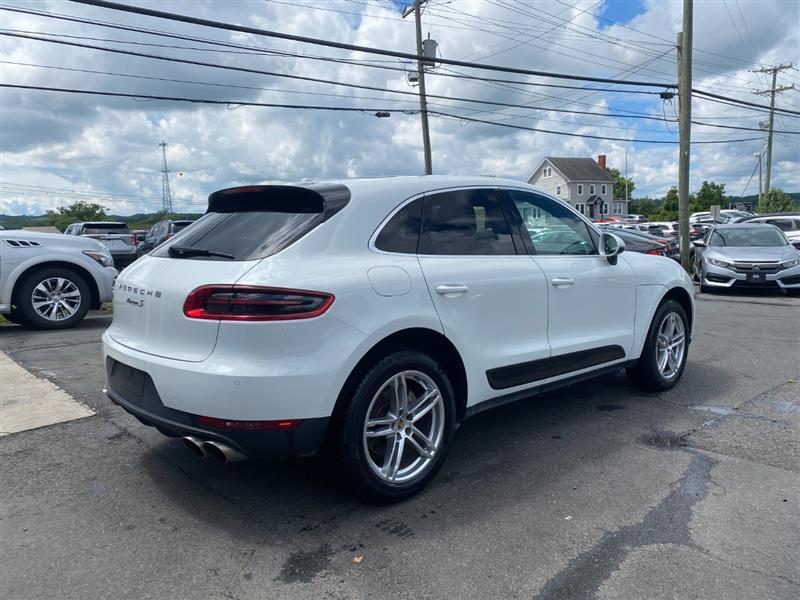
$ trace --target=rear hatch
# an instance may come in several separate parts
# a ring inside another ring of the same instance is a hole
[[[133,235],[125,223],[101,223],[88,223],[84,225],[82,236],[98,240],[102,243],[113,253],[134,252],[134,246]]]
[[[209,197],[209,210],[204,216],[125,270],[116,281],[114,297],[114,320],[108,332],[112,339],[130,348],[153,355],[180,360],[197,362],[206,359],[214,350],[220,321],[208,317],[194,318],[184,314],[184,306],[191,293],[202,286],[232,286],[255,265],[299,240],[344,206],[350,196],[345,186],[296,187],[292,186],[258,186],[218,191]]]

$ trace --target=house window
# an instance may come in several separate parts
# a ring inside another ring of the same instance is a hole
[[[609,212],[609,204],[607,203],[602,204],[603,214],[607,215]]]
[[[606,184],[602,184],[601,187],[601,193],[602,195],[606,195],[607,191],[607,186]]]
[[[583,203],[576,203],[575,206],[576,210],[582,214],[585,214],[585,204]]]
[[[583,195],[583,186],[582,184],[578,184],[577,189],[577,194],[579,195]]]
[[[613,203],[613,214],[618,215],[624,214],[623,213],[623,203],[620,203],[617,202]]]
[[[559,196],[561,195],[561,187],[562,186],[558,185],[556,187],[556,195]]]
[[[590,184],[589,192],[591,196],[595,194],[595,186],[594,184]]]
[[[547,178],[552,176],[552,168],[550,167],[545,167],[543,170],[543,178]]]

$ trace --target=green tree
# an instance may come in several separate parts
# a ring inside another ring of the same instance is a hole
[[[644,198],[634,199],[629,202],[628,209],[629,213],[634,214],[640,214],[649,219],[659,211],[659,205],[655,200],[646,197]]]
[[[633,191],[636,187],[632,179],[627,178],[627,199],[626,196],[626,190],[625,186],[626,178],[621,175],[619,170],[615,168],[606,168],[607,172],[616,180],[613,187],[613,198],[617,200],[625,198],[630,202]]]
[[[674,221],[678,219],[679,205],[679,199],[677,187],[672,187],[667,193],[658,210],[653,216],[652,220],[661,221]]]
[[[763,195],[761,200],[757,207],[756,211],[759,213],[784,212],[795,211],[796,207],[791,197],[780,188],[774,188]]]
[[[103,220],[107,215],[106,208],[98,204],[83,201],[79,201],[67,206],[60,206],[55,210],[47,210],[48,224],[53,225],[63,232],[69,224],[76,222]]]
[[[694,199],[690,204],[690,212],[698,212],[709,211],[712,205],[719,205],[723,208],[727,208],[727,199],[725,195],[725,184],[717,184],[713,182],[704,181]]]

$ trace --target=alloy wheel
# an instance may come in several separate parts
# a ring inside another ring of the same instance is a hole
[[[675,378],[679,373],[684,360],[686,347],[686,333],[683,321],[677,313],[669,312],[664,317],[659,327],[656,351],[657,355],[657,365],[660,375],[668,380]]]
[[[444,403],[440,389],[429,376],[419,371],[407,370],[394,375],[382,385],[374,396],[367,411],[363,429],[363,447],[370,469],[382,480],[389,483],[405,483],[417,478],[427,471],[443,444],[445,428],[445,416]]]
[[[68,319],[77,313],[81,305],[82,299],[81,293],[77,285],[68,279],[60,277],[51,277],[41,281],[35,286],[31,295],[31,305],[38,315],[49,321],[62,321]]]

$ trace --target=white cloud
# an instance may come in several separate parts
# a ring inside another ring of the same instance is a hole
[[[173,196],[178,208],[201,207],[210,191],[239,183],[418,173],[422,171],[420,115],[396,113],[382,120],[365,114],[232,106],[196,105],[4,89],[0,100],[2,182],[141,196],[141,202],[110,197],[105,203],[118,213],[158,209],[161,186],[159,141],[168,141]],[[682,3],[652,0],[627,25],[643,33],[601,21],[605,6],[582,0],[575,9],[558,0],[532,3],[509,3],[517,12],[486,2],[432,3],[422,18],[424,31],[439,41],[442,55],[539,70],[673,82],[676,59],[670,45],[680,25]],[[243,101],[417,109],[415,97],[166,62],[3,37],[2,60],[119,73],[159,79],[126,78],[8,64],[0,65],[3,82]],[[677,147],[567,137],[431,117],[434,172],[525,177],[543,156],[608,156],[609,165],[623,169],[627,148],[628,168],[637,185],[637,194],[658,196],[677,183]],[[731,3],[707,2],[695,3],[695,87],[756,102],[766,102],[750,91],[768,86],[763,77],[747,71],[756,63],[800,62],[800,5],[776,0]],[[390,0],[311,2],[288,0],[284,2],[164,2],[160,8],[213,19],[375,47],[414,51],[414,26]],[[631,110],[658,117],[671,109],[654,96],[628,98],[609,92],[517,87],[437,76],[429,77],[428,93],[608,114]],[[195,51],[86,40],[75,41],[208,62],[413,92],[401,71],[278,56]],[[662,122],[447,102],[431,98],[431,109],[543,129],[625,138],[664,138]],[[326,56],[384,59],[249,35],[208,29],[58,2],[36,2],[28,7],[286,51]],[[693,147],[692,190],[706,179],[727,184],[729,193],[739,194],[756,166],[754,156],[765,144],[759,141]],[[120,40],[199,47],[204,45],[3,11],[4,28]],[[791,190],[800,188],[800,139],[776,134],[772,184]],[[755,127],[766,114],[714,103],[694,101],[694,120]],[[38,213],[69,200],[63,195],[3,192],[1,212]],[[694,126],[693,140],[765,137],[759,133]],[[800,96],[796,90],[781,95],[779,105],[798,109]],[[783,116],[775,127],[800,131],[800,119]],[[242,86],[234,88],[163,81],[176,79]],[[781,74],[782,82],[800,81],[797,69]],[[411,69],[406,60],[373,64]],[[295,92],[318,92],[337,96],[304,95]],[[501,79],[518,77],[484,73]]]

